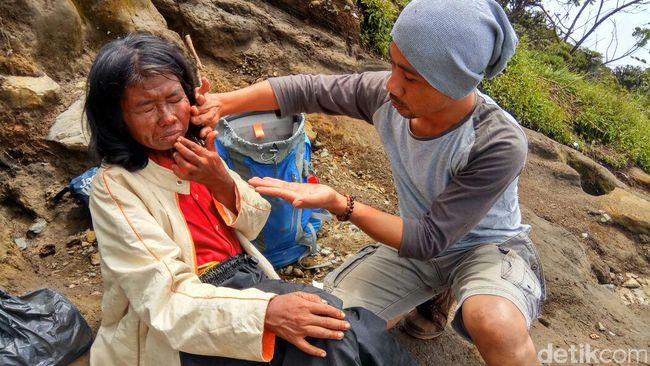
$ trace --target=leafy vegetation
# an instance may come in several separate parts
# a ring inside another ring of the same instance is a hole
[[[646,108],[645,99],[641,96],[630,92],[621,86],[612,73],[602,73],[596,76],[571,71],[570,66],[562,56],[550,51],[534,50],[524,41],[511,61],[506,72],[493,80],[486,80],[480,86],[504,107],[513,113],[523,125],[541,132],[564,144],[576,142],[588,153],[617,169],[635,163],[650,173],[650,111]]]
[[[386,56],[391,39],[390,32],[395,21],[401,10],[410,0],[358,0],[358,5],[362,12],[362,33],[361,37],[364,44],[382,55]]]

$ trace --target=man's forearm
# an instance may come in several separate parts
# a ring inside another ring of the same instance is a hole
[[[220,94],[223,106],[222,115],[228,115],[247,112],[265,110],[275,110],[279,108],[278,102],[269,81],[263,81],[241,89]]]
[[[399,217],[379,210],[359,202],[355,202],[354,207],[350,221],[358,227],[365,233],[373,239],[387,245],[399,250],[403,232],[403,220]],[[337,215],[345,212],[345,208],[346,201],[341,200],[340,206],[336,211]]]

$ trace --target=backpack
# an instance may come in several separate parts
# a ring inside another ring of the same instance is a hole
[[[64,195],[68,192],[85,207],[87,208],[89,204],[91,184],[93,178],[97,172],[98,166],[95,166],[90,168],[80,175],[72,179],[69,184],[56,194],[52,199],[53,203],[58,203]]]
[[[318,180],[313,174],[313,167],[311,163],[311,144],[305,132],[303,114],[279,118],[272,112],[255,112],[223,117],[216,128],[219,133],[216,143],[216,150],[231,170],[237,172],[243,179],[247,180],[254,176],[275,178],[290,182],[314,183]],[[320,209],[310,209],[296,208],[281,198],[265,196],[271,205],[271,213],[261,233],[253,243],[265,256],[276,269],[295,262],[301,263],[302,258],[318,253],[316,234],[320,228],[323,220],[329,218],[329,213],[322,213]]]

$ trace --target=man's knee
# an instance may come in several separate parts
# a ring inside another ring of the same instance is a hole
[[[489,295],[478,295],[467,298],[462,306],[462,313],[463,323],[467,331],[477,345],[481,344],[496,347],[501,345],[516,348],[519,346],[524,347],[527,343],[529,337],[526,319],[519,309],[509,300],[502,297]]]

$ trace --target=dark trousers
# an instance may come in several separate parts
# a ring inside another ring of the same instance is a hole
[[[276,337],[274,357],[269,363],[242,360],[220,357],[189,354],[181,352],[180,356],[182,366],[248,366],[261,365],[284,366],[321,366],[330,365],[353,366],[357,365],[372,366],[385,366],[416,365],[415,361],[401,348],[392,335],[386,329],[385,321],[364,308],[354,307],[343,310],[346,314],[346,319],[351,325],[351,329],[345,332],[345,337],[341,340],[331,340],[308,338],[307,340],[316,347],[323,349],[328,353],[326,358],[314,357],[306,354],[296,347],[283,339]],[[333,306],[342,309],[342,303],[340,299],[320,289],[307,285],[268,279],[257,266],[256,261],[251,261],[239,269],[230,279],[221,282],[220,286],[237,289],[254,288],[267,292],[279,294],[285,294],[299,291],[316,294]]]

